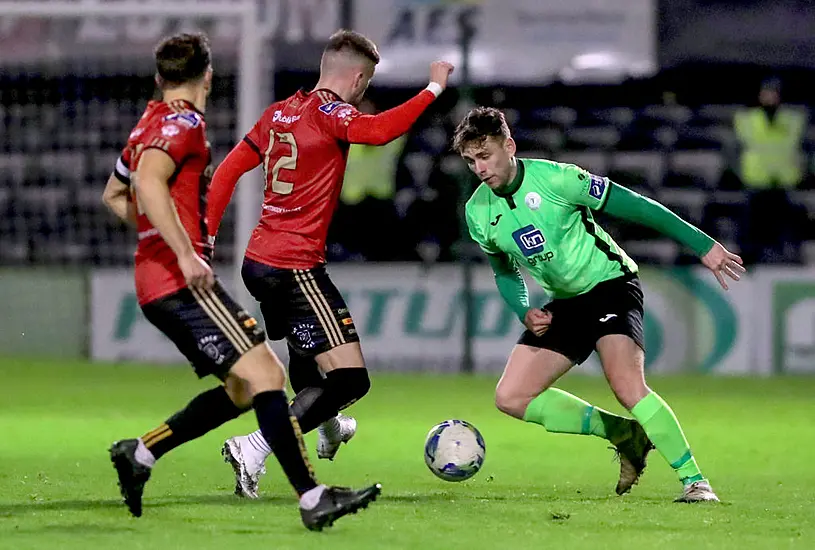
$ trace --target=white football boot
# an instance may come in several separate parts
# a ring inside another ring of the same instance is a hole
[[[689,503],[702,502],[706,501],[715,502],[719,502],[719,499],[715,493],[707,480],[701,480],[686,485],[684,486],[682,495],[673,502]]]
[[[250,444],[248,436],[239,436],[228,439],[224,444],[221,453],[225,462],[231,465],[235,476],[235,494],[250,499],[258,499],[259,477],[267,472],[264,465],[265,458]]]
[[[357,426],[356,420],[352,417],[342,414],[338,414],[337,416],[321,424],[318,428],[317,456],[321,459],[333,460],[338,451],[341,444],[346,443],[355,435]]]

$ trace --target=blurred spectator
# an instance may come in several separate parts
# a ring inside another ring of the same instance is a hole
[[[801,242],[804,234],[807,217],[802,208],[791,203],[788,190],[796,188],[803,180],[803,158],[802,144],[807,117],[799,110],[781,105],[781,82],[773,77],[763,82],[759,94],[759,106],[742,110],[735,114],[735,131],[741,148],[738,175],[748,193],[747,216],[745,221],[744,242],[740,244],[746,260],[751,263],[800,263]]]
[[[397,166],[405,146],[407,136],[403,136],[383,146],[351,145],[349,152],[346,171],[337,212],[331,228],[332,256],[338,260],[355,260],[388,261],[403,259],[406,244],[394,201],[396,184],[395,179]],[[362,112],[374,114],[377,107],[366,98],[359,107]]]
[[[773,78],[765,81],[762,85],[759,96],[759,106],[742,110],[735,115],[735,132],[742,148],[740,162],[740,175],[742,182],[747,188],[752,190],[778,187],[793,188],[798,186],[803,176],[803,154],[802,147],[806,118],[803,112],[781,105],[781,85],[778,79]]]

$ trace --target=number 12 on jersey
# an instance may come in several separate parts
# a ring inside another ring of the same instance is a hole
[[[273,192],[284,195],[291,194],[294,186],[293,182],[284,181],[279,179],[279,173],[281,169],[291,170],[295,170],[297,166],[298,148],[293,134],[289,132],[277,132],[271,130],[269,136],[269,144],[264,156],[263,167],[267,190],[270,184]],[[281,152],[279,147],[277,154],[273,153],[276,143],[290,145],[290,154],[279,156],[272,166],[270,172],[269,167],[274,157],[277,157]]]

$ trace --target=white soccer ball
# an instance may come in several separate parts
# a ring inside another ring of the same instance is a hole
[[[473,477],[482,467],[485,455],[485,445],[483,437],[477,429],[466,421],[453,419],[445,421],[433,427],[426,438],[424,455],[427,466],[436,476],[444,480],[454,482],[462,481]]]

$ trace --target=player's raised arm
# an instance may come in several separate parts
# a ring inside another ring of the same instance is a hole
[[[137,191],[139,206],[152,224],[175,254],[188,285],[203,288],[211,288],[214,283],[214,276],[211,269],[197,253],[179,217],[169,190],[169,182],[176,170],[176,163],[165,151],[155,148],[148,148],[142,153],[134,179]]]
[[[375,115],[361,115],[351,119],[347,126],[347,134],[344,138],[349,142],[355,144],[384,145],[406,133],[430,105],[444,90],[447,86],[448,79],[454,68],[452,64],[442,61],[436,61],[431,64],[430,71],[430,81],[427,87],[418,94],[406,102],[396,107]]]
[[[640,224],[653,229],[669,237],[694,251],[706,267],[712,271],[722,287],[728,289],[724,275],[737,281],[745,270],[742,259],[737,255],[727,251],[724,247],[698,228],[687,222],[661,204],[613,182],[609,181],[607,195],[603,209],[607,213],[615,217]]]
[[[119,158],[113,171],[109,177],[102,195],[102,200],[109,210],[124,222],[135,227],[137,215],[137,210],[135,205],[130,196],[130,172],[128,167],[125,162],[125,155]]]
[[[234,147],[215,171],[208,193],[207,219],[209,234],[214,237],[216,236],[225,211],[230,201],[239,180],[244,174],[258,166],[261,162],[261,155],[255,144],[250,140],[250,136],[247,137]]]
[[[567,203],[603,211],[612,216],[651,228],[689,248],[699,257],[704,265],[713,272],[722,287],[727,290],[724,274],[734,280],[740,280],[740,274],[745,272],[742,260],[738,255],[729,252],[719,243],[698,228],[687,222],[661,204],[637,193],[604,177],[592,174],[576,166],[570,166],[563,172],[563,178],[558,182],[553,182],[552,191]]]

